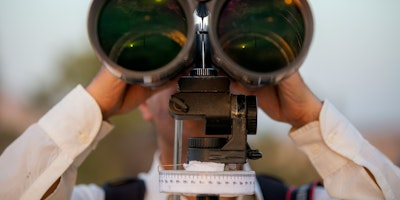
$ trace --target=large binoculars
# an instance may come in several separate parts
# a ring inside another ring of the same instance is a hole
[[[207,48],[210,52],[209,67],[217,69],[224,74],[246,86],[253,87],[274,84],[295,72],[303,62],[311,44],[313,32],[313,20],[311,10],[306,0],[212,0],[208,1],[200,0],[94,0],[90,10],[88,28],[91,43],[96,53],[105,66],[115,75],[129,83],[139,84],[152,87],[161,85],[167,81],[173,79],[194,66],[198,60],[204,59],[198,52],[199,46],[196,37],[201,31],[207,30]],[[196,16],[200,15],[197,7],[201,3],[207,6],[202,29],[199,29]]]

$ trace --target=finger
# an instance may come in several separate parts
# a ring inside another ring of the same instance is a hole
[[[175,87],[176,89],[177,85],[177,82],[178,78],[173,80],[166,83],[159,87],[153,88],[146,87],[138,85],[129,85],[126,90],[125,95],[122,102],[120,110],[120,114],[125,113],[126,113],[137,107],[148,99],[155,94],[160,92],[168,88]]]
[[[86,89],[90,95],[94,98],[100,107],[102,113],[106,115],[113,110],[115,105],[120,101],[121,97],[125,90],[126,86],[124,82],[113,75],[109,72],[106,68],[102,67],[96,76],[92,81],[87,87]]]
[[[270,117],[275,120],[282,121],[284,121],[281,111],[282,106],[280,97],[279,92],[276,86],[266,86],[257,90],[256,95],[258,99],[258,104],[261,109]]]
[[[142,103],[146,101],[155,91],[153,91],[149,88],[144,87],[139,85],[129,85],[126,89],[119,109],[118,114],[123,114],[129,112],[137,107]]]

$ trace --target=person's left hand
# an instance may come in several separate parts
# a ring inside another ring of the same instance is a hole
[[[258,106],[269,116],[273,119],[281,122],[285,122],[291,124],[293,128],[298,128],[310,122],[318,120],[320,112],[322,108],[322,103],[312,92],[304,82],[298,71],[292,75],[279,83],[279,84],[271,86],[266,86],[259,88],[254,91],[248,91],[238,83],[233,83],[232,86],[233,89],[244,93],[248,95],[256,95],[258,99]]]

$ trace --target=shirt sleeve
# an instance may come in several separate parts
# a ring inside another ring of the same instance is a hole
[[[297,130],[293,131],[289,134],[292,139],[296,144],[308,157],[315,168],[323,179],[324,185],[330,196],[340,199],[400,199],[400,170],[385,156],[367,141],[362,136],[356,128],[341,114],[336,109],[330,102],[326,100],[320,114],[319,121],[313,122]]]
[[[77,169],[90,152],[95,148],[97,143],[112,129],[112,125],[102,120],[101,111],[94,99],[90,96],[82,86],[78,86],[65,97],[39,120],[38,122],[32,125],[4,151],[0,157],[0,185],[8,187],[0,187],[0,199],[40,199],[52,184],[61,179],[55,192],[48,199],[70,199],[71,195],[76,179]]]

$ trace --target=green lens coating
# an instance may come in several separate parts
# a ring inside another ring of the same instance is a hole
[[[99,15],[98,22],[98,36],[99,42],[103,50],[113,62],[124,68],[135,71],[149,71],[158,69],[166,65],[176,57],[186,42],[187,28],[185,16],[179,4],[176,0],[110,0],[105,3]]]
[[[300,52],[304,42],[305,34],[305,24],[300,10],[294,2],[294,0],[228,0],[225,4],[219,17],[218,24],[218,34],[219,42],[224,52],[235,62],[241,66],[251,71],[262,73],[272,72],[280,69],[290,64]]]

